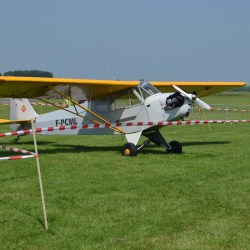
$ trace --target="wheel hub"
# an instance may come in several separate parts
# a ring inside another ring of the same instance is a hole
[[[125,149],[124,154],[125,156],[129,156],[131,152],[130,151],[129,149]]]

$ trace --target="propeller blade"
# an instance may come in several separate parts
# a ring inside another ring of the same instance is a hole
[[[197,98],[195,91],[193,94],[189,94],[187,93],[183,90],[178,87],[179,86],[171,85],[184,96],[188,98],[190,101],[195,103],[196,105],[201,107],[202,108],[209,110],[211,110],[211,107],[203,101],[201,99]]]
[[[178,87],[179,86],[172,85],[176,90],[183,94],[183,95],[188,97],[190,95],[187,93],[183,90]]]
[[[206,103],[200,99],[198,98],[196,98],[194,102],[197,106],[199,106],[204,109],[211,110],[211,107]]]
[[[186,96],[189,100],[193,102],[196,97],[197,96],[195,96],[191,94],[186,93],[186,92],[178,87],[179,86],[172,85],[174,88],[184,96]]]

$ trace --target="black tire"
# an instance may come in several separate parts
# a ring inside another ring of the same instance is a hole
[[[182,153],[182,147],[181,143],[180,143],[177,141],[172,141],[168,144],[170,145],[172,149],[170,151],[168,148],[167,152],[179,154]]]
[[[138,153],[136,146],[132,143],[127,143],[123,146],[122,151],[122,155],[125,156],[136,156]]]

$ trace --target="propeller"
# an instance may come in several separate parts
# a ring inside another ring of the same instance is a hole
[[[189,94],[184,91],[178,87],[174,85],[172,86],[184,96],[190,100],[190,101],[198,106],[200,106],[202,108],[209,110],[211,110],[211,107],[206,103],[197,97],[196,91],[191,94]]]

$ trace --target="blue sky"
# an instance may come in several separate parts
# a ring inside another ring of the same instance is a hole
[[[249,65],[250,51],[250,0],[124,0],[42,0],[2,0],[0,20],[1,25],[0,46],[0,72],[19,69],[35,69],[52,71],[56,77],[90,78],[99,79],[113,79],[109,72],[121,79],[135,80],[143,78],[148,80],[203,81],[244,81],[250,84],[250,69]]]

